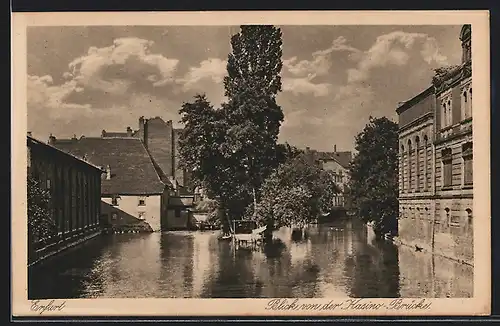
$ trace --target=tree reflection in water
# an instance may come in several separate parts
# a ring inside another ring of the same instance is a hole
[[[30,271],[29,276],[29,298],[158,297],[188,298],[193,297],[213,298],[304,297],[369,297],[376,298],[387,297],[470,297],[472,293],[473,268],[414,252],[411,248],[401,247],[373,239],[365,226],[352,221],[338,221],[327,225],[311,225],[306,228],[305,237],[292,234],[292,229],[284,228],[276,231],[273,241],[264,244],[256,250],[234,250],[231,243],[217,240],[217,232],[170,232],[151,234],[104,236]]]

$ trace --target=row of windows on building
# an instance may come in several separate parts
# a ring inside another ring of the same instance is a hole
[[[146,206],[146,201],[145,197],[139,197],[137,206]],[[118,199],[121,197],[117,196],[112,196],[112,205],[115,206],[119,206]]]
[[[473,184],[473,157],[472,142],[467,142],[462,145],[462,186],[469,186]],[[441,159],[442,165],[443,183],[442,185],[444,188],[453,186],[453,174],[452,153],[451,148],[446,148],[441,151]]]
[[[464,210],[462,215],[458,214],[451,214],[451,210],[447,207],[441,211],[443,219],[436,218],[434,221],[435,224],[440,224],[443,222],[447,222],[449,226],[461,226],[461,220],[465,215],[465,225],[471,226],[472,222],[473,215],[472,214],[472,209],[468,208]],[[418,207],[414,209],[411,206],[407,209],[403,207],[400,212],[400,218],[421,219],[425,219],[429,220],[431,217],[430,211],[426,206],[423,210]]]
[[[415,137],[415,149],[413,149],[411,140],[408,140],[408,151],[406,154],[404,145],[401,146],[401,154],[403,166],[406,158],[408,169],[407,180],[405,180],[405,175],[404,170],[401,175],[402,180],[402,189],[412,189],[412,183],[416,180],[416,189],[420,191],[421,167],[421,158],[423,162],[423,174],[424,172],[423,181],[423,190],[427,189],[429,180],[427,173],[429,152],[430,146],[427,135],[424,135],[423,140],[423,144],[421,144],[420,137],[418,136]],[[411,168],[414,160],[415,164],[415,171]],[[412,153],[416,153],[415,157],[413,157]]]
[[[472,88],[469,84],[464,86],[461,90],[461,119],[464,120],[472,117]],[[453,123],[453,100],[450,94],[441,101],[442,115],[441,124],[441,128],[445,128],[451,126]]]
[[[98,218],[99,204],[93,195],[99,187],[97,179],[89,177],[81,171],[74,170],[70,167],[54,167],[51,176],[38,172],[44,169],[37,166],[31,171],[34,178],[42,181],[45,184],[45,188],[52,194],[51,208],[55,221],[58,235],[80,230],[89,227],[96,226],[99,222]]]
[[[144,196],[142,196],[138,198],[138,202],[137,206],[140,207],[145,207],[146,205],[146,197]],[[112,196],[112,206],[119,206],[119,201],[118,203],[119,196]],[[181,210],[180,208],[176,208],[175,207],[174,212],[175,217],[180,218],[181,216]],[[139,219],[145,219],[146,212],[138,212],[138,215]]]
[[[418,154],[414,157],[412,156],[411,141],[408,140],[409,153],[405,155],[404,146],[401,148],[403,152],[402,155],[403,165],[404,167],[404,160],[407,159],[407,166],[410,167],[407,171],[407,180],[405,180],[405,175],[404,170],[401,174],[403,190],[412,189],[413,181],[416,181],[415,189],[420,190],[421,171],[420,167],[421,161],[421,154],[423,157],[423,171],[424,175],[423,180],[423,189],[426,190],[429,182],[429,176],[427,175],[429,150],[427,137],[424,137],[424,142],[423,151],[420,151],[419,140],[417,135],[416,140],[417,148],[415,152]],[[467,142],[462,145],[462,186],[469,186],[473,184],[473,157],[472,142]],[[452,152],[451,148],[446,148],[441,151],[441,156],[443,187],[451,187],[453,184],[453,179]],[[415,160],[415,169],[411,168],[413,163],[412,160]],[[414,175],[417,179],[414,180]]]

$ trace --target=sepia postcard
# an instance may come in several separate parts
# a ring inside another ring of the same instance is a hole
[[[485,11],[361,11],[215,12],[170,12],[14,13],[12,27],[12,312],[14,316],[389,316],[489,315],[491,299],[490,244],[490,138],[489,13]]]

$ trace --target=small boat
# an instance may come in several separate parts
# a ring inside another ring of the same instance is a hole
[[[230,240],[232,239],[232,235],[230,234],[222,234],[217,238],[222,241],[225,240]]]
[[[245,220],[240,220],[238,221],[233,221],[233,239],[237,246],[248,245],[254,245],[258,243],[262,238],[262,234],[267,228],[267,226],[257,227],[257,223],[255,221]]]

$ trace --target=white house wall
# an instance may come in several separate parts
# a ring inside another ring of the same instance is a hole
[[[114,207],[122,211],[139,219],[142,219],[150,225],[154,232],[161,230],[161,195],[141,196],[135,196],[121,195],[117,200],[118,205]],[[107,204],[112,205],[112,198],[102,198],[102,201],[106,202]],[[139,200],[142,199],[146,202],[144,206],[139,206]]]

